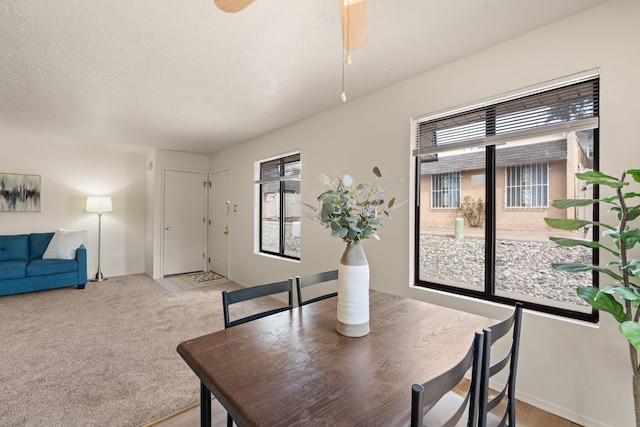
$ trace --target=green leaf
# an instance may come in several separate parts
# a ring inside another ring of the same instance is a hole
[[[610,313],[619,323],[626,322],[626,315],[623,306],[611,295],[599,292],[597,288],[590,286],[588,287],[581,287],[577,288],[577,292],[578,296],[592,306],[593,308]]]
[[[585,220],[558,219],[558,218],[544,218],[544,220],[550,227],[558,229],[575,231],[587,225],[591,224],[600,226],[607,229],[615,230],[616,228],[606,224],[593,221]]]
[[[629,342],[634,347],[638,350],[640,350],[640,324],[636,322],[632,321],[625,321],[620,324],[620,330],[621,332]]]
[[[615,280],[620,282],[624,279],[622,277],[611,270],[603,267],[596,266],[583,264],[573,263],[551,263],[552,268],[558,271],[571,272],[578,272],[597,271],[605,274],[609,276]]]
[[[322,174],[319,176],[319,180],[322,185],[328,185],[330,184],[330,180],[329,177],[324,174]]]
[[[635,277],[640,279],[640,259],[635,258],[637,259],[632,259],[628,261],[627,268],[627,272],[628,270],[629,274]]]
[[[597,184],[604,185],[617,189],[627,185],[629,183],[621,181],[617,178],[604,174],[598,171],[587,171],[589,172],[577,173],[575,174],[578,179],[586,181],[587,185]]]
[[[346,228],[341,228],[338,230],[333,230],[331,234],[334,237],[342,238],[346,236],[348,231]]]
[[[550,237],[550,240],[556,243],[561,246],[567,247],[582,246],[590,248],[601,248],[606,250],[610,252],[615,256],[619,256],[619,253],[603,245],[598,242],[578,239],[563,238],[555,237]]]
[[[558,200],[554,200],[551,205],[556,208],[563,209],[570,207],[588,206],[598,202],[598,199],[562,199]]]
[[[372,171],[373,171],[373,172],[378,178],[381,177],[381,173],[378,167],[376,167],[378,166],[374,167]]]
[[[343,183],[345,187],[349,187],[353,186],[354,182],[353,178],[349,175],[344,175],[342,178],[342,183]]]
[[[640,182],[640,170],[638,169],[631,169],[626,171],[627,174],[632,176],[632,177],[636,182]]]
[[[576,173],[575,176],[579,179],[585,181],[595,181],[597,184],[601,181],[605,181],[609,180],[618,181],[619,183],[619,179],[612,176],[607,175],[599,171],[585,171],[587,172]]]
[[[387,208],[392,208],[395,203],[395,198],[396,197],[392,198],[389,202],[387,206]]]
[[[625,300],[634,301],[640,299],[640,298],[632,289],[622,286],[608,286],[604,289],[600,291],[603,293],[610,294],[610,295],[614,294],[618,294],[621,298]]]
[[[349,222],[348,225],[350,229],[356,232],[361,232],[362,230],[362,229],[358,227],[355,223]]]
[[[628,209],[627,218],[628,221],[632,221],[636,219],[639,215],[640,217],[640,206],[635,206]]]

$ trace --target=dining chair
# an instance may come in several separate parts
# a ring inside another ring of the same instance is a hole
[[[479,427],[489,426],[496,427],[516,427],[516,407],[515,388],[520,336],[522,313],[523,306],[521,302],[516,302],[514,311],[508,318],[484,331],[483,364],[480,385],[480,392]],[[498,393],[490,392],[489,385],[489,380],[497,374],[508,368],[504,386]],[[507,342],[509,347],[508,351],[493,364],[491,360],[492,345],[500,341]],[[511,331],[511,335],[507,335]]]
[[[280,281],[232,291],[222,291],[222,297],[225,329],[241,324],[277,313],[293,309],[293,281],[291,278],[285,281]],[[286,292],[288,295],[288,304],[283,306],[255,313],[242,317],[231,320],[230,311],[230,306],[237,303],[250,300]],[[232,427],[233,421],[231,416],[227,413],[227,427]]]
[[[296,278],[296,282],[298,306],[302,306],[311,303],[332,297],[337,296],[337,292],[333,292],[305,300],[303,300],[302,293],[302,289],[309,286],[333,281],[338,279],[338,270],[331,270],[302,277],[298,276]]]
[[[412,384],[411,416],[411,427],[425,426],[440,427],[447,427],[461,425],[477,427],[479,411],[479,397],[478,388],[480,384],[484,338],[484,334],[476,331],[472,344],[464,357],[453,367],[436,377],[422,384]],[[461,395],[453,391],[465,376],[471,368],[469,385],[465,394]]]
[[[293,281],[291,278],[287,280],[276,282],[230,291],[222,291],[222,297],[225,329],[283,311],[291,310],[293,307]],[[230,311],[230,306],[234,304],[258,298],[286,292],[288,295],[288,304],[283,306],[256,313],[231,320]]]

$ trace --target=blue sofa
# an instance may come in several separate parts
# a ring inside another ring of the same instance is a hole
[[[83,289],[87,281],[86,248],[82,245],[76,249],[76,259],[41,259],[55,233],[51,232],[0,236],[0,296],[73,286]]]

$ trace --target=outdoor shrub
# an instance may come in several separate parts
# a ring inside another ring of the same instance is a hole
[[[466,196],[463,200],[459,209],[458,209],[464,219],[465,219],[469,226],[474,228],[481,227],[484,221],[485,209],[483,201],[481,198],[474,200],[470,196]]]

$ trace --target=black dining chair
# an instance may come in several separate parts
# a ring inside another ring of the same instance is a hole
[[[480,386],[480,404],[479,427],[489,426],[494,427],[516,427],[516,405],[515,390],[522,314],[523,304],[517,301],[513,314],[505,320],[485,330],[485,340],[483,348],[483,365]],[[508,367],[508,373],[503,388],[498,392],[492,392],[489,388],[489,381],[492,377]],[[503,355],[496,362],[492,363],[491,358],[492,347],[497,342],[510,340],[508,351]]]
[[[222,291],[222,297],[225,329],[283,311],[291,310],[293,307],[293,291],[292,278],[288,280],[266,284],[230,291]],[[249,300],[273,295],[288,292],[288,304],[283,306],[252,314],[232,320],[230,314],[230,306],[234,304]]]
[[[293,281],[291,278],[285,281],[275,282],[237,290],[222,292],[222,297],[225,329],[277,313],[293,309]],[[263,297],[287,292],[288,296],[288,304],[283,306],[251,314],[231,320],[230,311],[230,306],[234,304]],[[228,414],[227,417],[227,426],[232,427],[233,423],[232,417]]]
[[[471,346],[465,356],[453,367],[436,377],[422,384],[412,384],[411,416],[411,427],[425,426],[440,427],[447,427],[461,425],[477,427],[479,411],[479,396],[478,389],[480,385],[484,339],[484,334],[476,332]],[[453,391],[465,376],[471,368],[471,374],[468,388],[464,396]]]
[[[332,297],[337,296],[337,292],[333,292],[305,300],[303,300],[302,293],[302,289],[309,286],[328,282],[338,280],[338,270],[331,270],[302,277],[298,276],[296,278],[296,282],[298,306],[302,306],[311,303]]]

